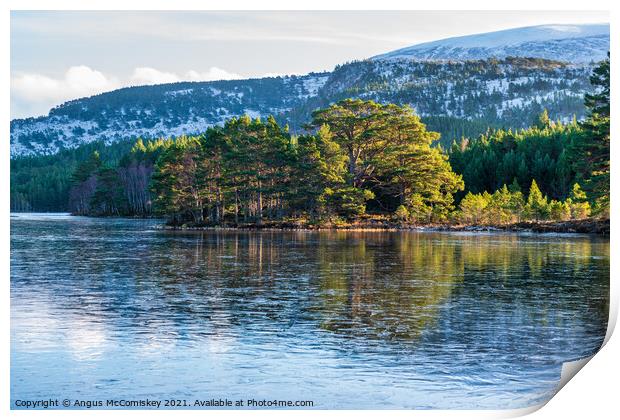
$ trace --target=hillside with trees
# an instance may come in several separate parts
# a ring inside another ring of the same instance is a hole
[[[62,177],[61,163],[80,160],[62,185],[67,191],[67,202],[74,215],[164,217],[173,225],[210,226],[259,226],[263,225],[338,226],[374,217],[399,224],[470,224],[506,225],[524,221],[571,220],[595,216],[604,218],[609,216],[609,58],[596,67],[590,79],[595,91],[584,98],[588,116],[583,122],[552,120],[544,109],[526,129],[487,129],[483,134],[453,143],[447,152],[439,143],[440,134],[430,129],[410,107],[361,99],[347,98],[313,111],[303,127],[305,133],[297,135],[273,116],[266,118],[234,117],[195,136],[120,143],[113,147],[100,145],[42,158],[12,160],[12,210],[32,210],[27,191],[53,207],[60,188],[44,190]],[[38,174],[26,180],[23,174]]]
[[[314,110],[348,98],[371,100],[383,104],[408,105],[436,131],[443,134],[439,141],[445,148],[462,136],[477,136],[488,128],[524,128],[545,108],[553,120],[569,121],[574,115],[579,119],[585,117],[584,96],[590,89],[588,78],[592,68],[589,64],[576,64],[533,58],[508,57],[500,59],[462,61],[366,60],[352,62],[337,66],[333,71],[295,76],[269,77],[256,79],[202,82],[187,82],[125,88],[85,98],[73,100],[53,108],[47,116],[11,120],[11,157],[52,154],[93,142],[102,142],[107,145],[140,138],[179,137],[185,135],[198,135],[214,125],[222,126],[229,119],[245,115],[265,119],[272,114],[281,125],[288,125],[292,134],[300,135]]]

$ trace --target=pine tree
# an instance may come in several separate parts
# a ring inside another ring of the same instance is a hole
[[[526,214],[528,217],[537,221],[540,220],[545,220],[549,215],[549,205],[547,197],[543,195],[538,186],[536,180],[532,180],[525,209]]]
[[[337,142],[333,141],[333,136],[328,126],[324,124],[315,135],[300,136],[297,140],[297,158],[295,162],[293,179],[297,180],[291,186],[291,204],[293,208],[310,213],[312,217],[317,219],[330,218],[335,215],[342,215],[346,212],[338,206],[339,190],[347,187],[346,180],[347,173],[346,168],[347,158]]]
[[[569,220],[571,217],[571,211],[570,207],[567,203],[555,200],[551,200],[549,204],[549,216],[551,220],[562,221]]]
[[[515,222],[516,216],[513,211],[514,209],[513,195],[505,184],[499,189],[492,194],[486,209],[487,218],[490,224],[501,225]]]
[[[307,128],[318,128],[326,124],[347,158],[347,178],[350,188],[345,190],[349,209],[361,210],[359,198],[379,196],[385,201],[391,198],[398,200],[392,209],[400,205],[407,207],[412,216],[419,221],[444,220],[453,208],[453,194],[463,188],[462,178],[455,174],[442,150],[431,145],[439,138],[437,133],[427,131],[425,126],[410,108],[397,106],[393,104],[382,105],[369,101],[347,99],[313,113],[313,119]]]
[[[595,205],[596,212],[602,215],[609,215],[610,169],[610,61],[608,53],[608,58],[600,63],[594,70],[590,80],[596,91],[592,94],[586,95],[585,104],[589,112],[587,120],[582,124],[583,130],[583,135],[576,139],[570,147],[570,159],[574,162],[573,168],[583,182],[590,199]]]
[[[566,201],[569,207],[572,220],[573,219],[580,219],[587,218],[591,212],[591,208],[589,202],[588,202],[586,193],[583,191],[578,183],[576,183],[572,186],[570,197]]]
[[[93,151],[89,158],[82,163],[78,165],[71,178],[72,182],[77,184],[86,181],[90,177],[94,175],[102,166],[102,162],[98,151]]]
[[[468,192],[459,205],[460,212],[460,216],[459,218],[461,222],[475,225],[485,222],[485,210],[489,204],[489,195],[475,194]]]
[[[72,213],[80,215],[86,215],[90,214],[92,207],[92,200],[97,188],[98,179],[97,175],[102,167],[102,162],[98,151],[94,151],[85,161],[79,164],[71,176],[71,188],[69,192],[69,206]]]
[[[118,172],[118,168],[107,166],[102,166],[97,173],[97,185],[90,202],[90,209],[89,213],[93,215],[101,215],[105,216],[127,214],[127,202],[123,192]]]
[[[410,219],[410,214],[408,210],[404,205],[400,205],[396,210],[394,213],[395,219],[402,222],[406,222]]]
[[[155,197],[154,207],[158,213],[168,215],[173,223],[178,224],[188,221],[203,222],[203,198],[197,178],[197,168],[199,157],[199,141],[195,138],[182,137],[160,155],[152,178],[151,189]]]
[[[535,121],[534,122],[534,126],[538,127],[540,129],[544,129],[549,127],[553,124],[552,123],[549,117],[547,109],[544,109],[542,113],[538,115]]]

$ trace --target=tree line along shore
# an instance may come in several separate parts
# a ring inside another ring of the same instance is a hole
[[[95,216],[165,217],[169,226],[191,228],[211,227],[302,228],[405,228],[416,226],[459,228],[466,226],[487,226],[517,230],[524,226],[561,231],[604,231],[609,212],[609,62],[609,58],[595,67],[591,79],[594,91],[584,98],[589,117],[583,121],[552,121],[544,109],[530,128],[518,130],[490,129],[478,138],[460,140],[446,150],[438,145],[439,134],[428,130],[411,108],[392,104],[380,104],[370,100],[344,99],[326,108],[315,110],[305,127],[306,134],[295,136],[272,117],[262,120],[245,116],[228,120],[223,126],[211,128],[199,135],[144,141],[139,139],[116,164],[105,162],[96,151],[78,166],[72,177],[69,202],[72,214]]]

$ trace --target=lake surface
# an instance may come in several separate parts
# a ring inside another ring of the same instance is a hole
[[[595,236],[408,232],[168,232],[156,228],[160,222],[151,220],[95,219],[55,215],[18,214],[11,217],[11,405],[16,409],[15,400],[62,399],[186,399],[188,403],[215,398],[269,400],[313,401],[315,408],[431,408],[492,409],[519,408],[542,402],[553,396],[563,362],[593,355],[602,343],[606,331],[609,296],[609,239]]]

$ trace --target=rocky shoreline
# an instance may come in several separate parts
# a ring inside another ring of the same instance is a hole
[[[610,231],[610,219],[590,219],[563,221],[531,221],[502,225],[469,225],[429,224],[423,225],[417,224],[397,223],[382,219],[371,219],[342,224],[325,224],[317,225],[299,222],[266,222],[258,224],[196,225],[188,224],[177,226],[165,225],[163,229],[177,231],[229,230],[267,231],[269,230],[286,231],[420,231],[491,232],[522,232],[545,233],[575,233],[609,235]]]
[[[496,231],[519,232],[548,233],[580,233],[610,235],[610,219],[601,220],[597,219],[583,219],[585,220],[557,221],[521,222],[507,225],[491,226],[446,226],[439,230],[454,231]]]

